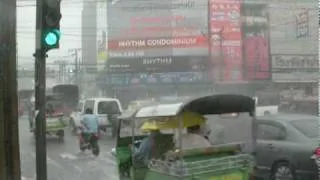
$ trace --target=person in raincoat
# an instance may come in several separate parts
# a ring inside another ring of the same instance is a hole
[[[150,135],[143,139],[139,147],[137,148],[136,149],[133,145],[129,145],[129,146],[133,151],[133,157],[135,160],[136,161],[141,162],[145,165],[148,165],[149,161],[152,157],[152,153],[156,143],[155,141],[157,136],[158,136],[162,133],[158,130],[150,130]]]
[[[182,138],[182,146],[181,148],[179,144],[179,140],[176,140],[176,147],[180,147],[181,149],[188,149],[201,148],[205,148],[210,147],[212,146],[210,142],[203,136],[203,131],[202,133],[200,125],[196,125],[188,127],[187,128],[187,133],[183,135],[182,134],[181,140]]]

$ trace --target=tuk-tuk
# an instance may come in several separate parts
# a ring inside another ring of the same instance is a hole
[[[68,122],[70,121],[70,117],[64,112],[65,110],[65,106],[63,102],[59,96],[53,95],[46,95],[46,123],[46,134],[52,136],[56,136],[59,138],[59,142],[63,142],[66,127],[68,127]],[[33,119],[33,126],[31,130],[34,134],[34,137],[36,134],[36,128],[35,124],[36,118],[39,112],[38,110],[37,110]]]
[[[117,161],[119,175],[119,179],[144,180],[179,180],[183,179],[188,180],[247,180],[252,179],[255,165],[255,117],[255,102],[251,97],[245,96],[228,94],[230,95],[215,95],[198,98],[185,103],[164,104],[154,105],[143,107],[124,116],[120,116],[118,120],[118,133],[116,146],[113,150],[113,154]],[[212,143],[212,146],[187,149],[184,149],[182,140],[184,128],[197,125],[204,125],[212,118],[218,118],[218,122],[224,125],[224,129],[228,131],[228,127],[233,127],[232,132],[227,132],[228,136],[219,144]],[[141,141],[147,137],[145,133],[152,130],[158,130],[162,132],[159,135],[153,138],[152,154],[147,164],[135,158],[135,153],[139,148]],[[246,124],[250,129],[239,129],[242,124]],[[239,134],[234,134],[235,130],[239,130]],[[243,140],[237,139],[241,135]]]

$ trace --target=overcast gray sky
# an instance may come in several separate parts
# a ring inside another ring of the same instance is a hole
[[[68,56],[68,50],[72,48],[81,48],[81,22],[82,0],[66,0],[62,2],[62,11],[61,30],[62,34],[60,42],[60,50],[49,51],[49,62],[55,60],[61,59],[61,57]],[[18,62],[20,65],[24,65],[28,64],[32,65],[34,61],[32,54],[34,53],[35,49],[35,21],[36,17],[35,0],[21,0],[18,2],[17,15],[17,30],[18,58]]]

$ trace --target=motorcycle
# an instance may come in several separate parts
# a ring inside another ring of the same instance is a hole
[[[93,155],[98,156],[100,152],[100,148],[98,143],[99,137],[99,135],[94,133],[90,134],[86,135],[88,134],[81,133],[84,132],[80,129],[82,129],[81,127],[79,128],[81,132],[79,134],[79,142],[80,140],[79,147],[82,152],[83,152],[87,150],[91,150]]]

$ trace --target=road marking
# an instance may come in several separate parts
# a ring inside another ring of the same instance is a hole
[[[60,164],[48,157],[47,158],[47,163],[52,165],[58,168],[63,169],[64,169]]]
[[[36,178],[24,177],[26,176],[21,176],[21,180],[34,180]]]

